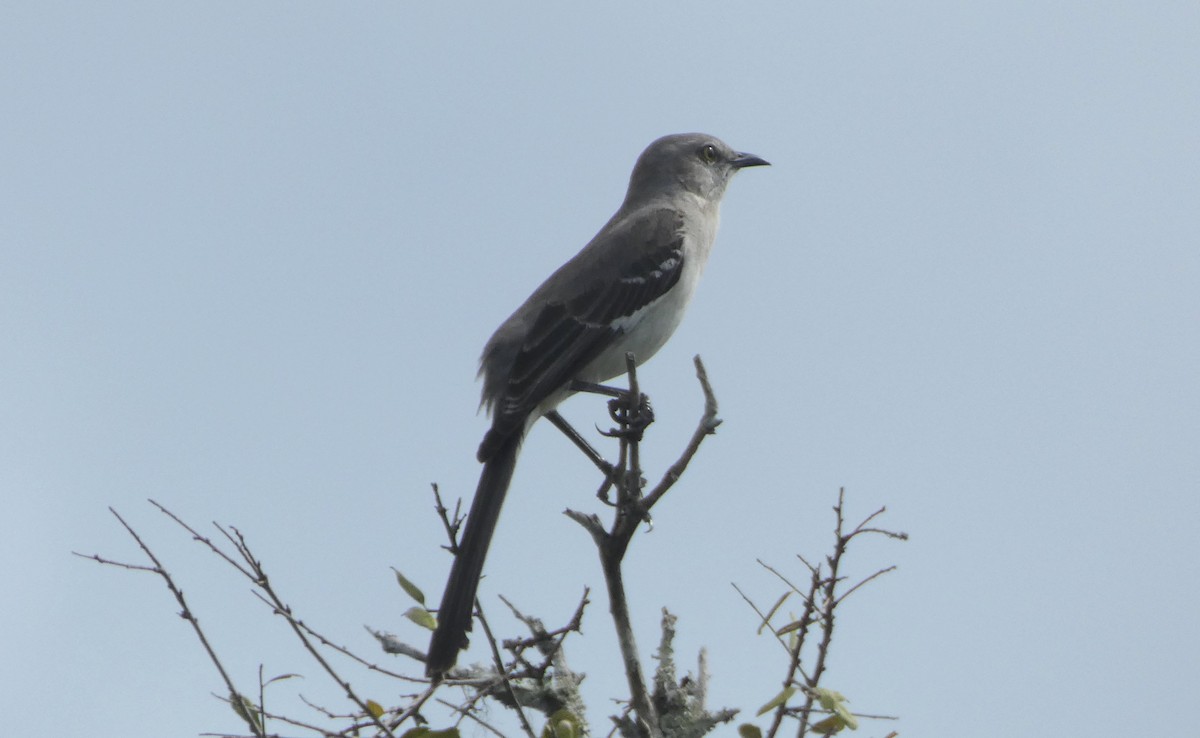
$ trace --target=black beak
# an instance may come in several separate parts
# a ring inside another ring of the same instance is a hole
[[[767,166],[771,164],[760,157],[749,153],[739,152],[736,156],[730,163],[734,169],[738,169],[755,166]]]

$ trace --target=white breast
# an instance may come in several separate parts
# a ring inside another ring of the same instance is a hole
[[[701,222],[711,222],[713,226],[698,233],[684,233],[684,264],[679,280],[671,290],[661,297],[620,321],[618,326],[626,331],[616,345],[590,364],[578,378],[588,382],[605,382],[626,372],[625,354],[632,351],[639,365],[649,359],[666,343],[680,323],[694,293],[711,249],[716,228],[716,217],[709,219],[695,219]]]

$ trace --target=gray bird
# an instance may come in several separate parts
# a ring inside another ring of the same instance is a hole
[[[483,378],[482,403],[491,415],[492,425],[478,449],[477,458],[484,466],[437,615],[438,625],[430,644],[425,673],[436,680],[455,664],[459,650],[466,648],[478,583],[523,438],[534,421],[552,411],[573,392],[577,383],[598,384],[624,373],[626,352],[631,352],[639,364],[649,359],[663,346],[680,323],[710,253],[719,222],[719,205],[731,177],[742,168],[769,164],[760,157],[735,151],[716,137],[695,133],[664,136],[650,144],[637,159],[623,204],[594,238],[576,255],[555,272],[496,330],[482,352],[480,373]]]

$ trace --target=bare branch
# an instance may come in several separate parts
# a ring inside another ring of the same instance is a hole
[[[759,616],[760,622],[760,632],[763,627],[766,627],[785,650],[789,650],[786,642],[770,625],[769,621],[770,617],[769,613],[764,614],[750,598],[749,596],[744,593],[736,583],[730,583],[733,587],[754,612]]]
[[[835,604],[839,604],[851,594],[869,582],[885,574],[898,569],[893,565],[877,571],[850,587],[839,595]]]
[[[651,492],[646,495],[643,505],[646,510],[652,508],[680,478],[699,449],[700,445],[707,436],[715,434],[717,428],[723,421],[717,416],[718,405],[701,358],[696,354],[694,361],[697,376],[705,398],[705,410],[687,446],[677,461],[669,467],[662,479]]]
[[[365,700],[358,696],[347,680],[342,677],[322,655],[310,639],[303,623],[292,614],[292,610],[275,592],[261,563],[252,553],[245,538],[237,528],[231,528],[232,533],[214,521],[214,526],[235,548],[244,561],[237,562],[207,538],[201,535],[166,508],[151,500],[152,504],[174,521],[193,535],[194,539],[202,543],[252,581],[262,593],[255,591],[256,595],[272,608],[273,612],[286,620],[303,646],[329,676],[360,709],[384,734],[395,737],[393,731],[371,712]]]
[[[547,656],[551,656],[561,648],[562,642],[570,632],[582,633],[582,620],[585,609],[589,603],[590,588],[585,587],[579,603],[573,615],[566,625],[551,631],[546,631],[541,621],[523,614],[508,600],[501,595],[500,599],[510,608],[514,615],[530,629],[533,637],[522,639],[507,639],[503,641],[504,648],[511,651],[517,651],[534,646],[543,647],[548,641],[553,644],[543,650]]]
[[[474,710],[466,710],[440,698],[435,701],[446,707],[459,713],[464,717],[472,720],[484,728],[500,738],[507,738],[504,733],[478,716]]]
[[[449,516],[440,494],[438,483],[432,483],[431,485],[435,500],[435,510],[444,527],[449,543],[448,550],[456,554],[458,549],[457,535],[463,520],[461,513],[462,498],[457,500],[453,516]]]
[[[236,700],[245,708],[245,702],[241,692],[236,688],[227,672],[187,603],[183,593],[150,548],[135,531],[114,508],[108,507],[109,511],[120,523],[155,566],[151,569],[134,565],[122,567],[133,569],[152,571],[161,577],[181,608],[180,616],[191,625],[203,647],[225,683],[231,700]],[[260,721],[256,721],[247,713],[244,717],[249,728],[257,738],[265,738],[265,733]],[[94,560],[105,563],[100,557],[96,556]]]
[[[87,555],[72,551],[72,555],[82,558],[95,561],[101,564],[108,565],[135,571],[142,571],[161,575],[161,571],[157,567],[126,563],[108,559],[96,554]]]
[[[253,582],[257,582],[254,575],[213,543],[210,539],[200,534],[193,528],[169,510],[155,500],[149,499],[149,503],[192,535],[193,539],[204,544],[215,554],[224,560]]]
[[[537,738],[527,718],[511,682],[509,674],[504,664],[497,645],[497,641],[478,601],[476,601],[475,617],[479,621],[492,654],[497,676],[507,692],[512,702],[512,708],[517,715],[522,728],[529,738]]]

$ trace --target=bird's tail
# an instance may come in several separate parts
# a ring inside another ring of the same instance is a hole
[[[437,679],[454,665],[459,651],[467,646],[467,632],[471,630],[473,609],[479,580],[504,499],[512,477],[521,440],[521,434],[515,434],[497,447],[493,455],[485,462],[474,498],[437,614],[438,625],[431,640],[426,665],[426,676]]]

